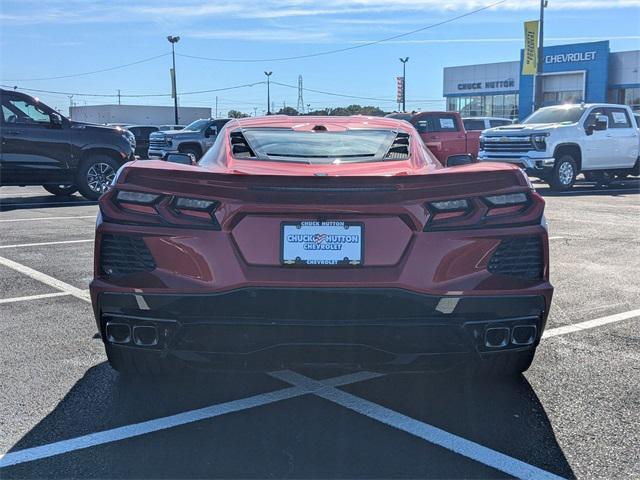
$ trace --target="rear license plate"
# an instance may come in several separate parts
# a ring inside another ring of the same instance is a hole
[[[362,264],[363,258],[363,224],[354,222],[332,221],[301,221],[282,223],[281,260],[284,265],[329,266],[357,266]]]

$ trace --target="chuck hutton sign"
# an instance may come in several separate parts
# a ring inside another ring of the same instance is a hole
[[[456,86],[458,90],[473,90],[492,89],[511,88],[515,88],[515,83],[514,79],[505,79],[507,80],[491,81],[480,82],[464,83],[460,83]]]
[[[545,64],[563,63],[578,62],[588,61],[592,61],[596,60],[596,51],[587,51],[589,52],[568,53],[549,55],[545,55]]]

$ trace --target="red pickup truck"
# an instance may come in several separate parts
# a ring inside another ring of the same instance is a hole
[[[426,145],[443,165],[450,155],[471,154],[475,161],[478,153],[480,131],[466,131],[460,115],[456,112],[420,112],[413,114],[399,113],[388,115],[390,117],[403,119],[414,125]]]

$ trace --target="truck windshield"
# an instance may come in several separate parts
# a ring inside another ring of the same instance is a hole
[[[289,129],[269,128],[243,130],[244,137],[258,159],[269,161],[283,161],[316,164],[336,164],[381,161],[389,150],[398,132],[387,130],[351,130],[335,132],[322,131],[302,132]]]
[[[584,107],[578,106],[559,106],[555,107],[549,107],[543,108],[535,112],[522,122],[524,124],[559,123],[576,123],[580,118],[585,110]]]
[[[183,128],[184,131],[188,131],[199,132],[203,130],[209,125],[210,121],[208,120],[197,120]]]

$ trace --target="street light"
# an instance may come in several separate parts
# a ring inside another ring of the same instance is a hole
[[[180,36],[174,36],[168,35],[167,40],[171,43],[172,49],[172,61],[173,65],[172,72],[172,92],[174,100],[174,109],[175,125],[179,125],[178,106],[177,92],[176,81],[175,58],[175,44],[180,40]]]
[[[548,5],[548,0],[540,0],[539,36],[537,70],[535,78],[534,99],[534,111],[543,106],[543,82],[544,42],[544,10]]]
[[[403,74],[402,78],[403,78],[402,100],[402,111],[405,112],[406,110],[406,63],[408,62],[409,58],[410,57],[406,57],[403,59],[404,58],[399,58],[403,65]]]
[[[267,80],[267,115],[271,115],[270,106],[270,76],[272,75],[272,71],[264,71],[265,76],[266,74]]]

